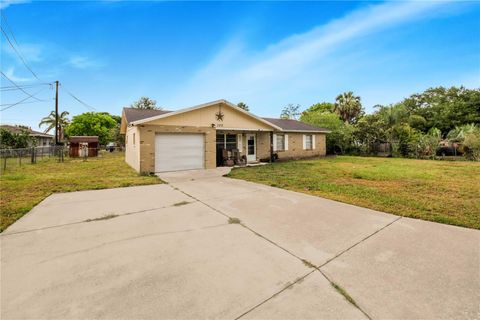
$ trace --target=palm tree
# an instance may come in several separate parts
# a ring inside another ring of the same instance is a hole
[[[475,131],[476,130],[476,126],[473,122],[472,124],[468,124],[460,126],[457,126],[453,129],[449,131],[446,137],[453,148],[456,156],[457,148],[458,148],[460,144],[462,144],[465,139],[466,135]]]
[[[65,111],[63,111],[58,115],[59,137],[60,140],[63,140],[64,136],[64,129],[68,126],[70,122],[68,118],[69,112]],[[56,112],[52,111],[51,112],[47,117],[42,118],[42,119],[39,124],[39,127],[45,125],[48,127],[43,131],[46,133],[50,132],[53,128],[54,131],[55,127],[56,119],[55,113]]]
[[[350,91],[341,94],[336,97],[336,101],[333,109],[340,117],[345,123],[352,123],[362,112],[362,108],[360,96],[356,96]]]

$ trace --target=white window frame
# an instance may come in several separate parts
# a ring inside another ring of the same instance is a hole
[[[283,134],[277,134],[275,138],[276,138],[275,141],[276,147],[276,151],[285,151],[285,135]],[[281,137],[283,138],[283,145],[279,145],[279,143],[278,138]]]
[[[306,150],[313,150],[314,148],[314,135],[312,134],[307,134],[303,135],[303,149]],[[310,137],[310,147],[307,146],[307,137]]]

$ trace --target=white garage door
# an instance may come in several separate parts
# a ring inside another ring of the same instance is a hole
[[[197,169],[204,169],[204,134],[157,134],[155,144],[155,171],[158,172]]]

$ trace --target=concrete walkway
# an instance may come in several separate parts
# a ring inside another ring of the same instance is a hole
[[[85,318],[270,319],[363,319],[367,318],[414,319],[474,319],[480,317],[480,231],[404,218],[306,195],[243,181],[220,177],[229,169],[186,171],[160,175],[169,184],[51,195],[1,235],[1,318],[36,318],[81,319]],[[229,223],[229,218],[238,218],[242,224]]]

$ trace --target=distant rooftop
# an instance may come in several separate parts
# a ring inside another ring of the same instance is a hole
[[[0,125],[0,128],[5,129],[13,133],[21,133],[24,129],[28,132],[30,136],[35,137],[40,137],[53,138],[54,136],[49,134],[33,130],[29,127],[20,125]]]

